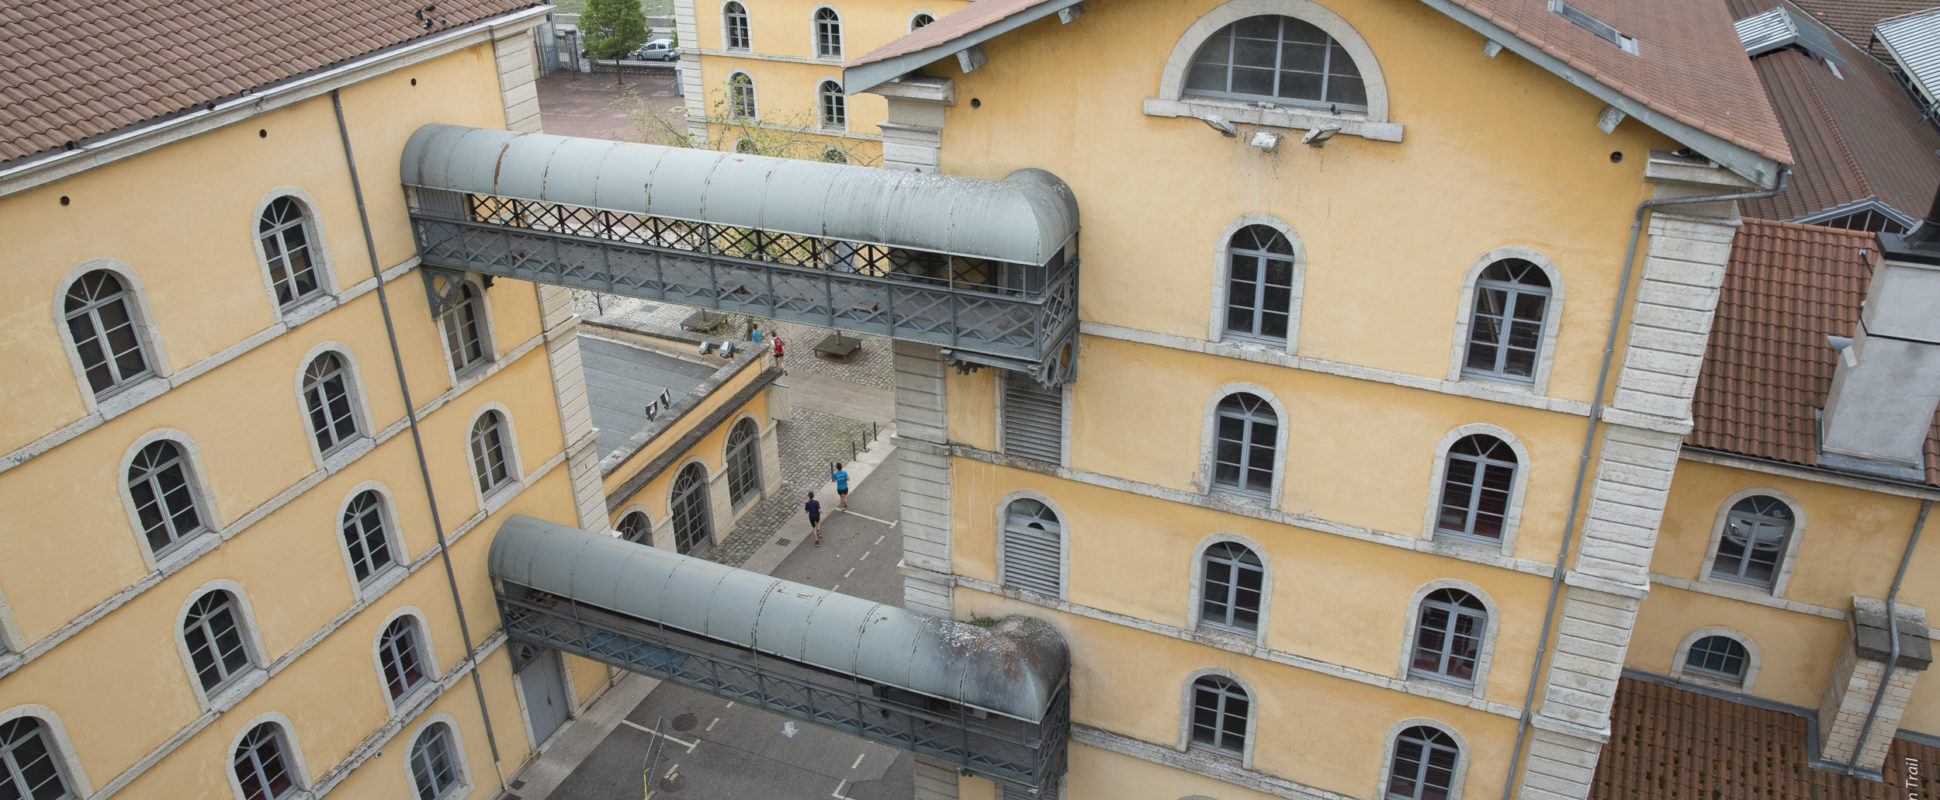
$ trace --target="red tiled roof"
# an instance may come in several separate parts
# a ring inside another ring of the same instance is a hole
[[[1868,45],[1874,27],[1880,20],[1940,6],[1940,0],[1795,0],[1798,6],[1848,40],[1863,47]],[[1873,52],[1883,57],[1884,49],[1873,48]]]
[[[1693,403],[1694,428],[1686,438],[1687,445],[1810,466],[1817,465],[1816,410],[1824,406],[1837,362],[1825,336],[1852,337],[1878,249],[1876,236],[1865,232],[1746,218],[1735,238]],[[1940,482],[1940,419],[1939,412],[1926,445],[1928,483]]]
[[[1611,739],[1603,748],[1589,796],[1590,800],[1897,800],[1934,797],[1940,789],[1940,749],[1897,738],[1889,748],[1880,783],[1809,766],[1812,748],[1806,718],[1780,711],[1768,710],[1641,680],[1622,678],[1612,708]],[[1908,759],[1918,763],[1917,774],[1909,775]]]
[[[421,3],[369,0],[99,0],[50,0],[30,3],[0,3],[0,85],[0,164],[193,108],[454,27],[540,4],[540,0],[438,0],[429,31],[414,14]]]
[[[1796,165],[1786,191],[1777,197],[1745,202],[1746,215],[1772,219],[1792,219],[1872,198],[1916,219],[1923,215],[1940,180],[1940,133],[1919,122],[1920,111],[1884,66],[1846,42],[1835,38],[1833,45],[1845,62],[1838,73],[1794,48],[1770,53],[1752,61],[1791,147]],[[1732,17],[1741,19],[1776,6],[1779,0],[1727,0]]]
[[[1571,4],[1638,39],[1641,56],[1627,53],[1549,10],[1546,0],[1451,0],[1656,111],[1781,163],[1791,162],[1785,138],[1745,58],[1730,17],[1718,3],[1683,0],[1576,0]],[[1045,0],[978,0],[930,25],[892,41],[846,64],[851,68],[910,54],[943,44],[1041,4]]]

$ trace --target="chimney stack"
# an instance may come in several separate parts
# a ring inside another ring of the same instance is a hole
[[[1940,401],[1940,192],[1936,192],[1935,202],[1925,221],[1909,235],[1880,234],[1883,258],[1873,273],[1852,345],[1841,353],[1821,424],[1820,465],[1907,480],[1924,481],[1923,447]]]

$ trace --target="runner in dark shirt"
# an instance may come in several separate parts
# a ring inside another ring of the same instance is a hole
[[[815,546],[819,547],[821,543],[821,537],[819,531],[819,527],[821,523],[821,505],[812,491],[807,494],[808,499],[804,507],[807,513],[812,532],[815,538]]]

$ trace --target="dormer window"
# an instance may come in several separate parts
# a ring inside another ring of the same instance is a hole
[[[1359,69],[1342,45],[1313,24],[1289,17],[1263,14],[1239,20],[1218,30],[1196,51],[1184,88],[1187,95],[1326,108],[1330,110],[1367,110],[1367,92]]]

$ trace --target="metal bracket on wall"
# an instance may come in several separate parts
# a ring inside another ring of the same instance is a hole
[[[463,300],[464,273],[429,267],[421,267],[419,271],[425,287],[430,313],[435,320]]]

